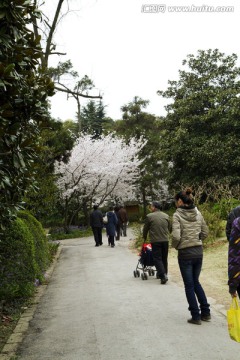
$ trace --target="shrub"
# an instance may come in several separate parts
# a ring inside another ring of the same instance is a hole
[[[133,225],[132,223],[132,228],[134,236],[134,240],[135,239],[133,244],[134,248],[138,249],[140,251],[142,247],[143,243],[144,242],[142,233],[143,225],[143,224],[138,223],[134,223]],[[149,239],[147,239],[147,242],[149,242]]]
[[[209,228],[209,233],[208,237],[205,241],[206,246],[207,244],[215,242],[217,238],[221,236],[223,231],[223,224],[221,216],[221,212],[215,211],[213,211],[212,206],[209,204],[205,203],[204,205],[199,206],[199,210],[200,210]]]
[[[37,266],[35,258],[34,238],[27,226],[22,219],[16,218],[6,229],[1,237],[0,246],[0,298],[2,299],[11,300],[20,297],[27,297],[31,296],[34,290],[34,283],[37,271]]]
[[[37,266],[37,277],[41,282],[43,279],[43,274],[49,265],[51,258],[49,248],[48,240],[45,232],[40,222],[35,219],[31,214],[26,211],[21,211],[18,213],[18,217],[22,219],[29,229],[32,235],[34,240],[35,254],[35,259]]]
[[[226,220],[230,211],[237,206],[239,206],[239,202],[240,203],[238,199],[230,198],[232,199],[223,199],[218,203],[214,204],[212,208],[213,211],[219,213],[221,219]]]

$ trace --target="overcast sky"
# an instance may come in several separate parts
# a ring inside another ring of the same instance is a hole
[[[147,0],[69,0],[70,8],[78,11],[69,13],[59,24],[55,39],[59,51],[68,53],[65,57],[53,57],[51,61],[52,65],[60,61],[71,59],[74,68],[79,74],[80,78],[86,74],[92,79],[96,87],[94,94],[101,92],[107,115],[115,120],[121,118],[121,106],[133,100],[134,95],[150,101],[147,111],[159,116],[165,114],[164,106],[167,102],[156,94],[157,90],[166,90],[168,80],[178,80],[178,70],[182,68],[182,61],[189,54],[196,54],[197,50],[218,49],[228,55],[234,53],[240,55],[240,0],[211,0],[204,2],[197,0],[169,0],[154,2]],[[66,95],[59,94],[52,97],[52,116],[61,120],[75,119],[76,108],[76,100],[67,100]],[[52,0],[46,5],[45,12],[52,14],[58,0]],[[225,7],[233,6],[233,11],[223,11]],[[174,6],[183,7],[182,11],[174,11]],[[217,7],[221,7],[222,12],[218,11]],[[158,5],[157,7],[149,6],[152,4]]]

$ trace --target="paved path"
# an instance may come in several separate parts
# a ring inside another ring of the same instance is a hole
[[[174,283],[171,277],[167,285],[161,285],[155,277],[151,277],[146,281],[132,277],[139,257],[128,249],[129,237],[123,238],[117,243],[115,248],[108,247],[106,238],[104,235],[104,246],[95,248],[93,238],[86,238],[62,241],[62,251],[49,284],[38,306],[24,340],[19,350],[17,360],[140,360],[144,359],[159,360],[198,360],[202,359],[215,360],[231,360],[239,357],[240,345],[229,339],[227,329],[226,318],[218,311],[212,307],[212,323],[204,323],[200,326],[188,324],[189,314],[183,288]]]

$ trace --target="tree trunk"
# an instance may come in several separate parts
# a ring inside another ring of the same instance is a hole
[[[86,200],[83,204],[83,211],[85,218],[85,222],[88,227],[89,225],[89,213],[88,208]]]
[[[80,135],[82,129],[81,118],[81,106],[80,102],[79,97],[76,97],[77,103],[77,113],[78,127],[78,131]]]

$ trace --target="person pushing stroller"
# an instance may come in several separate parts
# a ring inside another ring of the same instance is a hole
[[[143,229],[143,238],[145,243],[149,232],[150,242],[152,246],[152,251],[153,261],[157,271],[157,277],[160,278],[160,284],[166,284],[168,280],[168,256],[169,240],[169,236],[171,229],[171,225],[169,216],[160,210],[161,206],[159,202],[153,201],[150,207],[151,211],[146,217],[145,222]]]

